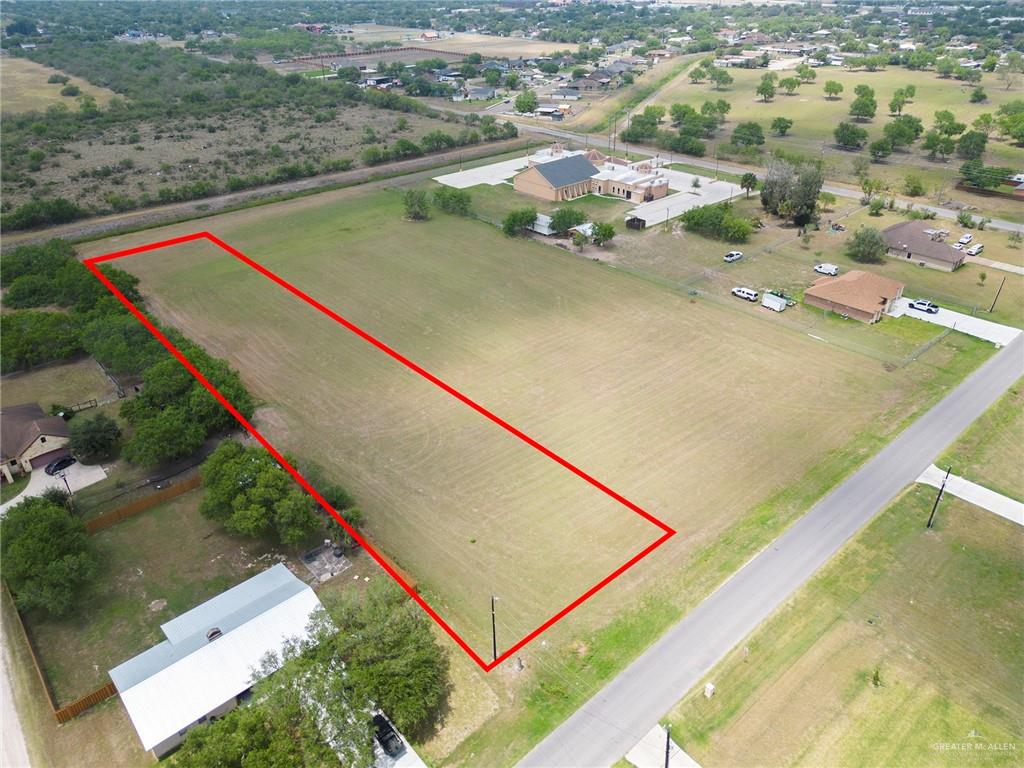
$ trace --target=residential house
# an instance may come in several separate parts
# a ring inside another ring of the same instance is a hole
[[[879,321],[883,315],[903,293],[904,285],[894,280],[869,272],[858,270],[851,270],[837,277],[824,277],[817,280],[804,292],[804,302],[808,305],[829,311],[870,324]]]
[[[601,90],[602,86],[598,81],[587,77],[586,77],[571,81],[567,87],[575,90],[578,92],[592,92]]]
[[[889,256],[921,265],[949,272],[956,270],[964,263],[965,255],[962,250],[955,249],[945,241],[945,237],[942,230],[937,230],[927,220],[910,220],[890,226],[881,233],[888,250]]]
[[[60,416],[47,416],[38,404],[32,403],[0,408],[0,473],[7,482],[13,482],[14,476],[30,472],[68,453],[69,431],[67,423]]]
[[[280,563],[160,626],[167,639],[108,672],[145,750],[160,758],[179,746],[190,728],[224,715],[247,697],[253,685],[275,671],[262,664],[267,654],[279,654],[290,639],[309,639],[310,618],[324,607],[311,588]]]
[[[553,100],[570,101],[577,101],[580,97],[579,91],[570,87],[557,89],[551,92],[550,96]]]

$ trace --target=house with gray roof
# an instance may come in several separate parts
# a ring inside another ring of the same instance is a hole
[[[262,664],[269,653],[279,656],[286,643],[293,639],[308,640],[311,617],[323,607],[313,590],[280,563],[160,626],[167,639],[108,672],[144,748],[160,758],[180,745],[190,727],[218,718],[232,709],[248,695],[253,685],[276,670]]]
[[[6,482],[13,482],[14,476],[30,472],[35,468],[44,466],[55,459],[68,453],[69,431],[67,423],[60,416],[47,416],[37,402],[0,408],[0,472]]]
[[[945,241],[943,231],[934,229],[933,225],[925,220],[909,220],[889,227],[881,233],[887,247],[889,256],[913,263],[949,272],[956,270],[963,264],[965,257],[963,250],[956,249]]]

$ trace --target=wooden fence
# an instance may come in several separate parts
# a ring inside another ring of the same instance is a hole
[[[117,509],[86,521],[85,526],[88,534],[94,534],[111,526],[122,520],[137,514],[156,505],[199,487],[201,483],[201,477],[198,473],[161,490],[156,491],[145,497],[129,503]]]
[[[118,694],[118,692],[113,683],[109,682],[106,685],[77,700],[63,707],[54,710],[54,715],[58,723],[62,724],[76,717],[88,709]]]

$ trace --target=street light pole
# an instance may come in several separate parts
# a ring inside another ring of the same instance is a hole
[[[951,467],[947,467],[947,471],[936,497],[926,528],[930,530],[933,526],[934,518],[940,501],[943,495],[945,486],[951,471]]]
[[[492,651],[493,657],[492,661],[496,662],[497,658],[496,629],[496,618],[495,607],[496,597],[492,594],[491,599],[492,629]]]

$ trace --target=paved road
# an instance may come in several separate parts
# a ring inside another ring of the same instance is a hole
[[[522,129],[529,132],[579,142],[589,141],[592,145],[600,148],[606,144],[600,137],[583,135],[566,129],[518,123]],[[751,168],[725,162],[672,154],[672,157],[686,164],[710,170],[718,169],[722,172],[739,175],[750,172]],[[853,188],[826,182],[821,189],[843,198],[859,200],[862,196],[862,191]],[[937,217],[955,221],[959,214],[957,210],[915,201],[913,205],[915,209],[934,211]],[[996,229],[1024,233],[1024,224],[994,218],[987,226]],[[650,149],[642,146],[630,145],[629,151],[642,155],[652,155]],[[758,173],[759,178],[764,174]]]
[[[835,489],[668,632],[525,757],[520,764],[521,768],[594,767],[606,768],[623,756],[646,732],[721,659],[759,625],[841,547],[843,543],[887,505],[904,488],[915,481],[947,446],[1024,373],[1024,334],[1014,340],[895,439],[851,477]]]

